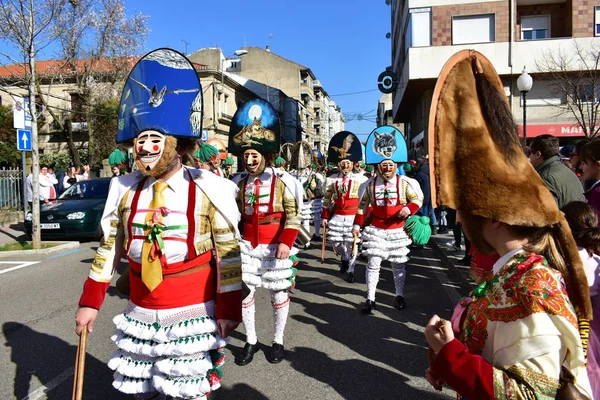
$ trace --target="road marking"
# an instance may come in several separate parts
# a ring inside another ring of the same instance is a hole
[[[1,263],[0,261],[0,266],[3,264],[17,264],[16,266],[1,270],[0,269],[0,274],[2,274],[16,270],[30,266],[39,263],[39,261],[2,261]]]
[[[37,389],[21,400],[36,400],[42,398],[44,394],[49,392],[70,377],[74,375],[74,367],[70,367],[59,375],[50,381],[45,385]]]
[[[76,249],[68,251],[63,253],[59,253],[59,254],[48,257],[48,259],[52,259],[68,255],[84,250],[81,248],[78,249]]]

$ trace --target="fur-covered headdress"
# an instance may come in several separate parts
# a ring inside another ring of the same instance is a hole
[[[441,71],[434,91],[429,120],[429,147],[432,202],[438,206],[444,206],[467,213],[503,222],[513,226],[536,227],[552,227],[554,240],[561,250],[569,271],[567,283],[569,295],[580,317],[591,317],[591,306],[586,278],[576,245],[567,223],[546,186],[527,158],[522,148],[501,80],[489,60],[480,53],[473,50],[463,50],[451,57]]]

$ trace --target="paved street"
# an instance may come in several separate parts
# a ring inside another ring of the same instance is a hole
[[[235,366],[231,352],[238,352],[244,345],[243,327],[234,333],[228,349],[223,387],[211,396],[211,400],[224,399],[431,399],[454,398],[453,392],[445,388],[443,393],[435,392],[424,379],[424,372],[427,367],[427,348],[423,333],[424,324],[434,312],[448,317],[461,292],[460,279],[437,261],[439,255],[429,247],[413,251],[406,288],[407,310],[399,311],[390,306],[394,300],[393,281],[389,265],[384,264],[377,296],[378,308],[374,316],[362,316],[359,312],[366,290],[364,279],[365,261],[360,259],[356,272],[357,282],[351,285],[340,278],[333,252],[328,251],[325,263],[320,264],[320,248],[302,252],[297,286],[294,290],[285,338],[286,360],[277,365],[268,364],[262,351],[257,353],[253,362],[245,367]],[[23,256],[0,260],[0,319],[5,346],[0,349],[0,399],[69,399],[70,395],[77,338],[74,333],[73,317],[79,295],[98,243],[84,243],[76,250],[49,256]],[[111,388],[111,372],[105,365],[113,348],[110,338],[114,329],[111,319],[123,310],[127,301],[111,286],[95,329],[89,340],[84,399],[126,399]],[[257,327],[260,342],[269,348],[273,330],[272,314],[268,294],[260,290],[257,301]]]

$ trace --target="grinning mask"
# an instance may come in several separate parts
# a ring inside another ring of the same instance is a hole
[[[138,134],[134,142],[134,155],[137,166],[146,176],[158,177],[171,170],[176,162],[177,156],[177,139],[171,136],[167,136],[157,131],[149,130]]]
[[[344,159],[338,163],[338,167],[343,174],[346,175],[347,175],[353,171],[353,165],[352,161],[348,160],[349,159]]]
[[[264,171],[265,167],[265,159],[261,153],[257,151],[252,149],[247,149],[243,154],[244,164],[247,171],[252,175],[259,175]]]
[[[396,174],[397,167],[396,163],[390,160],[385,160],[378,164],[378,170],[381,177],[386,181],[388,181],[392,179]]]

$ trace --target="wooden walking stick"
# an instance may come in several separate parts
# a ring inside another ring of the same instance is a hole
[[[75,363],[74,380],[73,387],[72,400],[82,400],[83,392],[84,377],[85,361],[87,341],[88,329],[87,324],[81,333],[77,350],[76,358]]]
[[[327,225],[324,225],[323,228],[322,240],[321,255],[321,263],[325,262],[324,261],[324,259],[325,251],[326,241]]]
[[[351,257],[355,257],[357,253],[357,236],[354,236],[353,239],[353,241],[351,253]]]

